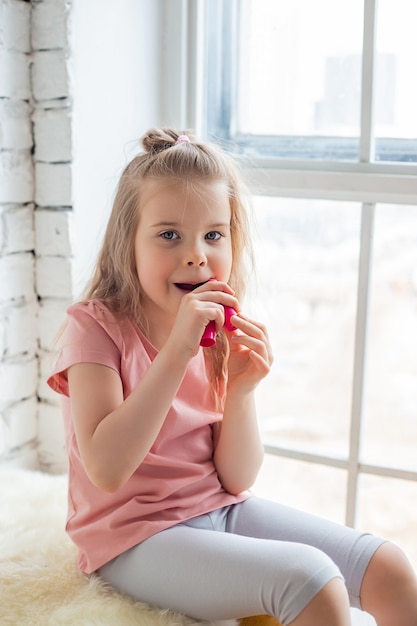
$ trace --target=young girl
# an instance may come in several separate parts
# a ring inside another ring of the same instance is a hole
[[[133,159],[123,172],[94,276],[85,300],[70,307],[59,358],[49,384],[63,396],[69,466],[69,509],[67,530],[79,549],[79,565],[86,574],[94,571],[119,590],[150,604],[177,610],[201,620],[229,619],[265,613],[275,616],[285,626],[346,626],[350,624],[349,604],[372,613],[380,626],[417,626],[417,582],[408,561],[398,548],[376,537],[255,497],[249,492],[262,462],[263,451],[256,423],[254,390],[270,369],[273,356],[265,327],[240,312],[245,278],[245,257],[250,246],[242,183],[231,160],[217,149],[171,130],[151,130],[143,139],[144,153]],[[209,322],[214,322],[218,334],[215,346],[202,348],[199,343]],[[230,318],[235,330],[224,330],[225,306],[238,312]]]

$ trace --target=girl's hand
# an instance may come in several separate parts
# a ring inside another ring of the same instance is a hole
[[[192,356],[196,355],[200,347],[201,338],[208,323],[214,321],[217,332],[224,326],[224,305],[238,309],[238,303],[233,291],[227,283],[211,280],[184,295],[181,300],[176,318],[168,340],[184,350]]]
[[[242,389],[246,393],[253,391],[260,381],[269,373],[273,360],[272,351],[267,331],[264,325],[254,321],[241,314],[231,317],[231,323],[238,329],[232,333],[227,333],[230,349],[230,354],[228,364],[228,388],[236,390]]]

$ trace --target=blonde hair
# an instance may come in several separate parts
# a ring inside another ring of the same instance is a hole
[[[144,151],[130,161],[122,173],[94,274],[85,294],[85,300],[97,299],[105,303],[113,312],[127,315],[137,323],[146,335],[146,325],[141,306],[141,288],[136,271],[134,241],[139,220],[142,183],[149,179],[172,179],[183,182],[204,180],[225,182],[228,190],[231,211],[232,267],[229,283],[239,299],[243,298],[248,269],[247,262],[253,263],[248,220],[249,195],[239,175],[236,162],[216,146],[196,141],[188,131],[180,132],[170,129],[150,129],[141,140]],[[212,367],[212,378],[218,400],[222,395],[227,355],[227,342],[224,337],[220,336],[215,348],[210,348],[209,357]],[[176,143],[178,138],[185,133],[189,140]]]

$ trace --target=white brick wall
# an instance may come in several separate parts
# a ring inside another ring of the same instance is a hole
[[[0,91],[2,97],[13,98],[22,100],[30,98],[30,84],[29,61],[28,55],[22,52],[14,50],[0,51]]]
[[[38,160],[45,162],[71,162],[71,121],[69,111],[66,107],[60,109],[39,109],[34,111],[33,117],[36,147],[36,156]]]
[[[61,0],[43,0],[42,2],[33,2],[32,17],[32,26],[31,37],[32,45],[35,50],[51,50],[55,49],[62,50],[67,50],[68,46],[68,9],[69,3]]]
[[[32,135],[30,119],[30,110],[29,103],[24,101],[11,101],[10,99],[0,100],[0,145],[3,150],[21,150],[30,149],[32,145]]]
[[[35,177],[36,181],[35,190],[35,199],[38,205],[43,206],[56,207],[69,206],[71,202],[71,168],[69,163],[53,163],[35,162]]]
[[[16,0],[8,0],[0,2],[0,44],[4,50],[18,50],[29,54],[31,48],[30,43],[30,22],[31,16],[29,3]]]
[[[33,201],[34,193],[33,166],[29,150],[23,150],[15,151],[0,151],[0,203],[24,203]]]
[[[68,68],[68,30],[70,3],[64,0],[0,0],[0,423],[0,461],[63,472],[66,467],[63,430],[57,397],[47,387],[45,381],[50,369],[50,347],[72,295],[71,224],[72,194],[71,167],[71,125]]]

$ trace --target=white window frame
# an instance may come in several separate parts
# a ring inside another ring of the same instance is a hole
[[[347,525],[356,526],[359,479],[361,474],[417,481],[417,472],[389,465],[376,465],[363,463],[360,456],[367,340],[367,332],[375,207],[378,203],[391,204],[417,205],[417,164],[373,162],[373,94],[377,0],[365,0],[361,108],[361,132],[359,148],[359,160],[355,162],[276,158],[272,157],[251,157],[250,165],[243,163],[246,180],[259,194],[279,197],[361,202],[361,221],[360,254],[358,274],[357,302],[349,452],[346,458],[315,454],[296,449],[276,446],[265,442],[265,451],[274,455],[346,470],[348,476],[345,521]],[[223,0],[164,0],[165,36],[165,50],[161,83],[164,104],[162,116],[168,125],[185,129],[192,128],[200,135],[206,135],[205,89],[216,88],[205,80],[206,48],[205,16],[206,2],[221,5]],[[240,0],[225,0],[232,7]],[[219,33],[223,23],[219,21],[218,25]]]

